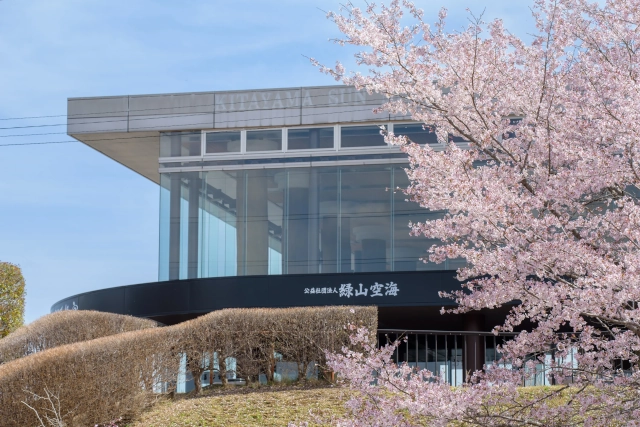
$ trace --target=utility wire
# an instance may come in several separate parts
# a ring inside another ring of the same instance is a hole
[[[57,135],[67,135],[67,132],[49,132],[45,133],[23,134],[0,135],[0,138],[34,136]],[[124,141],[130,139],[147,138],[153,136],[146,136],[144,137],[112,138],[113,139],[95,139],[91,141],[116,140]],[[197,123],[183,123],[175,125],[168,125],[162,128],[164,130],[171,127],[179,127],[195,125],[201,125],[201,121]],[[375,126],[377,121],[369,119],[363,119],[351,121],[348,123],[358,123],[367,122]],[[151,126],[149,127],[141,127],[127,133],[130,133],[147,130],[156,130],[159,126]],[[325,115],[328,113],[323,112],[321,113],[302,114],[298,117],[308,117],[321,115]],[[216,124],[233,122],[237,122],[241,120],[234,119],[232,120],[216,121]],[[364,109],[350,110],[349,112],[371,111],[370,107]],[[179,131],[182,133],[186,133],[199,132],[198,128],[193,130],[189,130]],[[382,118],[378,121],[381,123],[388,123],[390,119]],[[272,116],[271,119],[285,118],[290,116],[284,115],[282,116]],[[99,121],[97,122],[90,122],[93,123],[104,123],[109,121]],[[305,126],[318,126],[314,124],[309,124]],[[242,121],[256,120],[254,119],[247,119]],[[34,144],[36,143],[26,143],[23,145]],[[1,147],[9,144],[0,144]],[[86,135],[94,134],[96,133],[86,133]],[[125,120],[117,120],[118,123]],[[298,127],[303,127],[306,125],[299,125]],[[56,143],[61,141],[51,142],[52,143]],[[147,117],[145,120],[149,120]]]
[[[81,142],[77,140],[71,140],[69,141],[50,141],[42,142],[22,143],[18,143],[0,144],[0,147],[13,146],[34,145],[38,145],[57,144],[68,143],[77,142]]]
[[[0,118],[0,121],[17,120],[35,119],[38,118],[47,118],[62,117],[66,117],[67,115],[65,114],[63,115],[59,115],[39,116],[22,117],[6,118]]]

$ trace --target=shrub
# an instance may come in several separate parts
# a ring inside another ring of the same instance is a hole
[[[0,364],[37,352],[63,345],[89,340],[135,330],[151,328],[157,326],[157,323],[148,319],[94,311],[80,311],[68,310],[50,314],[22,327],[0,340]]]
[[[155,392],[174,392],[181,358],[186,354],[189,368],[198,380],[203,369],[211,369],[213,351],[218,353],[218,359],[222,362],[229,356],[237,359],[237,372],[250,380],[255,379],[262,372],[273,378],[275,352],[282,354],[285,360],[296,362],[303,373],[311,362],[325,363],[324,349],[336,350],[349,344],[349,331],[344,327],[348,323],[357,323],[375,331],[377,324],[377,307],[308,307],[285,309],[230,309],[218,311],[184,323],[168,327],[143,329],[50,348],[0,365],[0,418],[7,427],[20,427],[37,423],[34,413],[23,402],[36,406],[31,396],[42,395],[45,388],[55,392],[65,413],[69,413],[64,421],[70,426],[92,425],[119,417],[130,418],[140,411]],[[221,363],[221,377],[230,368]],[[75,320],[82,324],[82,311]]]

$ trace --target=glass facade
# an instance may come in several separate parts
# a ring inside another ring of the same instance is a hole
[[[160,138],[160,158],[177,157],[182,157],[201,156],[201,132],[172,132],[170,133],[161,133]]]
[[[267,151],[280,151],[282,148],[282,129],[268,129],[266,130],[252,130],[246,132],[246,152]]]
[[[241,131],[231,131],[229,132],[212,132],[206,134],[205,145],[206,154],[231,153],[239,153],[241,150]]]
[[[362,147],[383,146],[387,145],[381,132],[381,127],[374,125],[368,125],[366,126],[346,126],[341,128],[341,148],[357,148]]]
[[[420,260],[434,241],[409,236],[408,223],[441,217],[442,212],[430,212],[407,200],[407,196],[395,188],[408,187],[408,180],[402,164],[303,167],[161,173],[160,254],[160,280],[231,276],[427,270],[455,269],[460,266],[453,261],[438,265]]]
[[[393,131],[396,136],[406,136],[409,141],[422,145],[427,144],[437,144],[438,142],[437,136],[434,129],[426,127],[419,123],[405,123],[401,124],[394,124]]]
[[[291,150],[316,149],[330,149],[334,147],[334,127],[323,127],[321,128],[314,128],[288,129],[288,149]]]

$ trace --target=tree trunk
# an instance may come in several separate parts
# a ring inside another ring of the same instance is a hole
[[[220,361],[219,364],[221,369],[220,370],[220,376],[223,387],[227,385],[227,369],[226,358],[224,358],[220,357]]]
[[[194,384],[195,394],[198,395],[202,394],[201,373],[202,375],[203,370],[193,370],[191,371],[193,378]]]

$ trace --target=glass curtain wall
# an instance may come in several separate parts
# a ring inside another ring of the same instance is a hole
[[[160,255],[160,280],[230,276],[427,270],[457,268],[454,263],[436,265],[421,261],[434,241],[409,235],[409,223],[442,217],[441,212],[430,212],[409,201],[400,189],[409,186],[403,165],[361,165],[354,166],[161,173]]]

